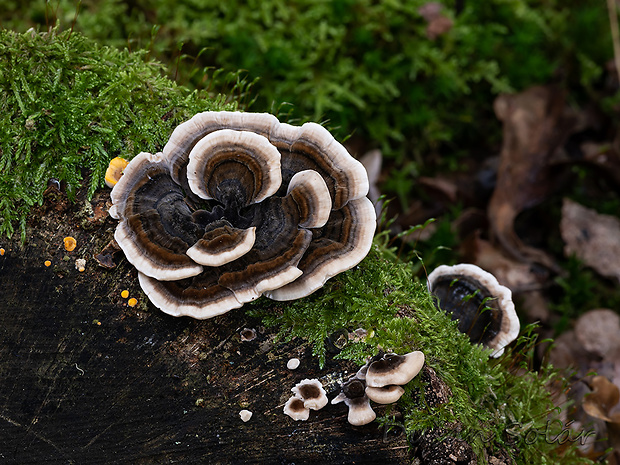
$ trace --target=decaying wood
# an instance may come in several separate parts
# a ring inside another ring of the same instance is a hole
[[[0,358],[0,462],[9,464],[46,463],[207,463],[212,464],[245,463],[278,464],[411,463],[405,434],[386,433],[377,423],[355,428],[346,422],[346,407],[334,404],[311,414],[308,422],[295,422],[282,414],[282,406],[291,394],[290,389],[303,378],[318,378],[336,390],[335,380],[357,367],[330,359],[322,371],[308,349],[296,341],[285,345],[274,344],[272,332],[260,327],[260,321],[246,316],[246,307],[207,321],[170,317],[148,304],[140,290],[135,269],[122,257],[112,269],[103,268],[95,258],[112,238],[115,222],[99,214],[110,197],[103,191],[92,203],[82,200],[70,205],[59,195],[49,198],[29,222],[27,243],[22,247],[17,237],[0,244],[6,251],[0,258],[0,286],[2,290]],[[242,343],[239,332],[244,328],[257,328],[258,338]],[[64,249],[63,238],[70,235],[77,239],[77,248],[70,253]],[[290,357],[301,358],[301,366],[293,372],[285,367]],[[139,302],[132,308],[120,291],[127,289]],[[251,420],[244,424],[238,415],[243,408],[254,412]],[[80,273],[74,265],[77,258],[86,259],[86,270]]]

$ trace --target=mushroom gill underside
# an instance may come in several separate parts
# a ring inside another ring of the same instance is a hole
[[[138,269],[140,284],[152,302],[166,313],[177,316],[186,315],[201,319],[216,316],[264,295],[276,300],[290,300],[308,295],[322,286],[327,279],[357,264],[369,251],[375,227],[375,210],[366,196],[368,185],[365,170],[324,128],[312,123],[297,127],[280,123],[272,115],[228,112],[205,112],[178,126],[161,154],[138,154],[129,164],[113,189],[111,215],[120,220],[114,236],[127,258]]]

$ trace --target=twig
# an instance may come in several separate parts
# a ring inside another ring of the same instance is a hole
[[[616,0],[607,0],[608,11],[609,15],[612,40],[614,52],[614,60],[615,66],[619,81],[620,81],[620,36],[618,24],[618,16],[617,11]]]

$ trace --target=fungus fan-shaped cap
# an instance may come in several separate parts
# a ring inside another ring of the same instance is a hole
[[[314,410],[318,410],[324,407],[328,402],[325,390],[319,380],[315,379],[304,379],[291,389],[295,396],[302,400],[305,407]]]
[[[389,386],[377,387],[373,387],[367,386],[365,390],[366,394],[370,400],[380,404],[390,404],[398,401],[405,391],[401,386],[397,385],[387,385]]]
[[[322,286],[327,279],[356,265],[370,250],[376,223],[374,208],[366,197],[368,181],[365,169],[321,126],[311,123],[298,127],[280,123],[273,115],[233,112],[204,112],[176,127],[162,152],[156,154],[140,153],[125,167],[123,175],[112,190],[110,215],[120,221],[114,236],[130,262],[137,268],[141,285],[153,303],[168,314],[208,318],[238,307],[263,295],[280,300],[290,300],[308,295]]]
[[[187,170],[187,179],[192,192],[203,199],[215,199],[225,203],[232,198],[242,206],[259,202],[272,195],[279,189],[282,182],[279,151],[265,137],[251,132],[223,129],[209,134],[197,142],[190,152]]]
[[[424,354],[418,350],[404,355],[389,354],[384,355],[382,359],[374,361],[369,365],[366,375],[366,383],[368,387],[379,388],[390,385],[405,385],[410,381],[419,373],[423,366],[424,362]]]
[[[298,266],[303,272],[303,276],[292,283],[265,294],[271,299],[281,301],[297,299],[311,294],[322,287],[328,279],[357,265],[368,253],[372,245],[376,223],[376,217],[373,205],[367,198],[363,198],[352,200],[339,210],[333,210],[325,226],[315,232],[315,238],[308,248]]]
[[[494,350],[490,356],[497,357],[503,354],[505,347],[517,338],[520,328],[520,323],[516,313],[510,289],[501,285],[493,275],[472,264],[459,264],[452,266],[441,265],[428,275],[428,290],[437,300],[438,307],[447,312],[452,314],[452,318],[459,321],[459,331],[468,334],[472,342],[480,343]]]
[[[185,254],[189,246],[196,241],[198,230],[191,217],[191,213],[184,200],[183,190],[171,180],[160,153],[154,155],[143,152],[136,156],[126,167],[122,176],[111,192],[113,206],[110,210],[111,215],[120,220],[115,232],[115,239],[127,258],[141,273],[159,280],[176,280],[186,278],[200,274],[204,268]]]
[[[310,411],[311,410],[304,406],[304,401],[293,395],[286,403],[283,410],[285,414],[292,418],[293,420],[300,421],[298,420],[304,421],[308,420]]]

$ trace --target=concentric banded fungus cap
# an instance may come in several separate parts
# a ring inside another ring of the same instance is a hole
[[[424,362],[424,354],[418,350],[404,355],[390,354],[384,355],[382,359],[374,361],[369,365],[366,375],[366,383],[368,387],[379,388],[390,385],[405,385],[410,381],[419,373],[423,366]]]
[[[472,264],[460,264],[452,266],[441,265],[428,276],[428,290],[436,299],[437,306],[452,315],[452,319],[459,321],[458,327],[461,332],[469,335],[471,341],[493,349],[491,356],[498,357],[503,354],[505,347],[518,337],[520,323],[516,313],[510,289],[499,284],[496,278],[491,274]]]
[[[342,402],[349,408],[348,415],[348,422],[355,426],[361,426],[372,422],[376,418],[376,414],[370,405],[369,399],[365,392],[365,383],[360,379],[353,377],[343,385],[341,393],[331,401],[332,405]]]
[[[291,389],[295,396],[302,400],[305,407],[314,410],[318,410],[324,407],[328,402],[326,392],[323,388],[319,380],[315,379],[304,379]]]
[[[286,403],[284,407],[283,412],[294,420],[299,421],[299,420],[304,421],[308,420],[309,416],[310,410],[304,406],[304,402],[297,397],[293,396]]]
[[[141,153],[130,162],[111,194],[113,204],[109,214],[120,220],[114,237],[131,263],[138,269],[141,286],[155,305],[171,315],[207,318],[226,312],[262,295],[278,300],[290,300],[308,295],[322,286],[327,279],[356,265],[369,252],[375,228],[375,212],[367,197],[368,181],[364,168],[321,126],[311,123],[296,127],[281,123],[272,115],[228,112],[204,112],[177,127],[162,152],[154,155]]]

